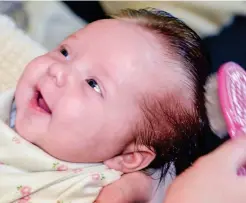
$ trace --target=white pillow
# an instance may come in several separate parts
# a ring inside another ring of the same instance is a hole
[[[46,51],[42,46],[33,40],[28,36],[21,30],[17,28],[14,22],[8,17],[4,15],[0,15],[0,91],[2,91],[15,86],[15,85],[23,70],[29,61],[30,61],[34,58],[45,53]]]

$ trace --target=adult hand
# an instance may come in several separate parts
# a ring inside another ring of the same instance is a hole
[[[117,181],[103,188],[99,196],[96,201],[96,203],[131,203],[138,202],[145,203],[149,202],[152,197],[152,193],[154,186],[153,180],[148,176],[141,172],[134,172],[136,173],[127,174]]]
[[[176,178],[169,188],[166,196],[165,203],[232,203],[246,203],[246,176],[238,176],[238,170],[241,166],[245,164],[246,160],[246,135],[243,135],[227,142],[213,152],[199,159],[193,166],[188,169],[182,174]]]

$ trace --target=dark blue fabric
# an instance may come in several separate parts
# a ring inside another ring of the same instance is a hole
[[[236,62],[243,67],[246,68],[246,16],[235,16],[233,22],[229,25],[223,28],[222,29],[220,33],[216,36],[211,36],[204,39],[203,38],[203,43],[205,47],[207,50],[208,55],[210,58],[212,66],[212,72],[216,72],[221,64],[228,61],[232,61]]]

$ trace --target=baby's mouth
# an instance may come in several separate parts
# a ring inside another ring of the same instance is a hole
[[[50,114],[52,113],[48,105],[42,95],[40,91],[37,90],[36,94],[37,104],[38,107],[47,113]]]

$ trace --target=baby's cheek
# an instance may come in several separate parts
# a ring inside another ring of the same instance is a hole
[[[30,71],[34,72],[33,71],[38,74],[38,73],[46,71],[47,69],[50,65],[51,64],[55,62],[45,55],[41,56],[40,56],[32,60],[26,67],[26,71],[30,72]]]

